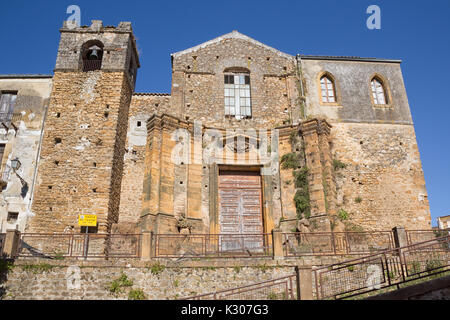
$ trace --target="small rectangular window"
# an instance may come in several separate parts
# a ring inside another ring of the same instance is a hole
[[[11,122],[12,116],[14,111],[16,99],[17,99],[17,92],[13,92],[3,91],[1,92],[0,101],[0,121],[3,122]]]
[[[17,212],[8,212],[7,219],[7,223],[12,224],[16,223],[17,222],[19,213]]]

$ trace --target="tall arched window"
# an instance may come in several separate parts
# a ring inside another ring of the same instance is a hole
[[[336,94],[335,85],[333,81],[330,76],[326,75],[325,75],[320,78],[321,89],[321,94],[322,102],[327,103],[335,103],[336,101]]]
[[[373,101],[375,105],[385,105],[388,103],[385,89],[383,83],[379,78],[375,77],[371,80],[371,89],[372,93]]]
[[[224,75],[224,87],[225,109],[225,116],[232,116],[238,119],[247,118],[251,118],[252,114],[251,105],[250,82],[250,75],[247,71],[243,70],[229,70],[225,70]]]

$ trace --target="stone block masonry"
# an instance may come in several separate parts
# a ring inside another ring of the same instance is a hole
[[[125,147],[127,136],[129,109],[133,91],[136,69],[140,66],[130,23],[121,23],[116,27],[103,27],[101,21],[94,21],[90,27],[70,29],[65,26],[61,29],[61,38],[53,81],[53,86],[43,140],[41,158],[33,207],[34,216],[28,229],[29,232],[55,232],[78,231],[77,220],[79,214],[96,214],[98,218],[98,232],[109,232],[113,223],[118,223]],[[101,67],[97,70],[84,72],[83,65],[87,60],[88,48],[95,44],[101,51]]]
[[[148,300],[173,300],[256,283],[294,274],[295,266],[306,267],[313,265],[323,265],[343,261],[349,257],[306,257],[289,261],[275,261],[271,259],[246,259],[198,261],[167,262],[163,263],[155,261],[144,262],[132,261],[59,261],[37,260],[17,260],[9,272],[5,275],[6,281],[0,285],[0,293],[4,288],[4,294],[0,298],[6,300],[105,300],[128,299],[130,290],[142,290]],[[122,286],[118,289],[113,289],[113,282],[118,283],[123,274],[132,284],[128,286]]]

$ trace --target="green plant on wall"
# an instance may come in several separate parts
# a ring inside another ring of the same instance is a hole
[[[267,297],[269,301],[270,300],[277,300],[277,294],[274,292],[270,292]]]
[[[281,168],[285,170],[288,169],[293,169],[294,185],[296,189],[294,197],[294,202],[298,219],[309,218],[311,214],[311,210],[309,190],[309,184],[308,177],[309,171],[306,166],[301,167],[301,161],[300,156],[297,152],[292,152],[282,156],[280,161],[281,163]],[[298,133],[294,130],[290,135],[290,141],[292,146],[297,143],[297,139]],[[304,155],[305,150],[303,142],[301,150]]]
[[[13,270],[14,266],[12,261],[4,259],[0,259],[0,274],[9,272]]]
[[[428,273],[432,273],[435,269],[442,268],[440,267],[444,266],[443,262],[438,258],[434,259],[428,260],[426,262],[426,270]]]
[[[134,289],[130,290],[129,294],[128,295],[128,300],[146,300],[147,298],[143,290],[139,288],[140,289]]]
[[[157,275],[164,271],[165,270],[165,266],[161,264],[158,262],[154,264],[149,268],[151,272],[153,275]]]
[[[112,281],[109,287],[109,291],[114,294],[118,294],[122,292],[124,287],[130,287],[133,285],[133,281],[129,279],[128,279],[127,275],[122,272],[119,278],[116,279]]]
[[[348,219],[349,217],[349,216],[348,212],[341,208],[341,209],[338,210],[338,218],[340,221],[344,221]]]
[[[410,274],[411,273],[413,275],[418,273],[421,272],[421,266],[420,262],[416,261],[414,261],[411,263],[410,264],[408,269]]]
[[[300,165],[300,160],[298,154],[294,153],[290,153],[282,155],[281,160],[280,159],[282,169],[297,169]]]
[[[310,198],[309,194],[308,175],[308,167],[302,167],[301,169],[297,170],[293,173],[295,180],[295,186],[297,190],[294,197],[295,207],[296,205],[297,216],[300,220],[303,216],[305,218],[309,218],[311,213]]]
[[[333,162],[333,167],[334,171],[336,171],[340,169],[345,169],[347,166],[348,165],[344,163],[339,160],[334,159]]]
[[[25,271],[30,271],[35,274],[40,273],[47,272],[53,269],[55,267],[51,265],[46,263],[42,263],[35,265],[34,264],[28,265],[24,265],[20,267]]]

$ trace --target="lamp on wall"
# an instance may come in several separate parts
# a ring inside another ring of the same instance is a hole
[[[11,160],[11,167],[16,175],[19,179],[21,181],[22,187],[22,195],[28,191],[28,184],[17,172],[17,170],[21,167],[21,163],[19,159],[16,157],[15,159]]]

